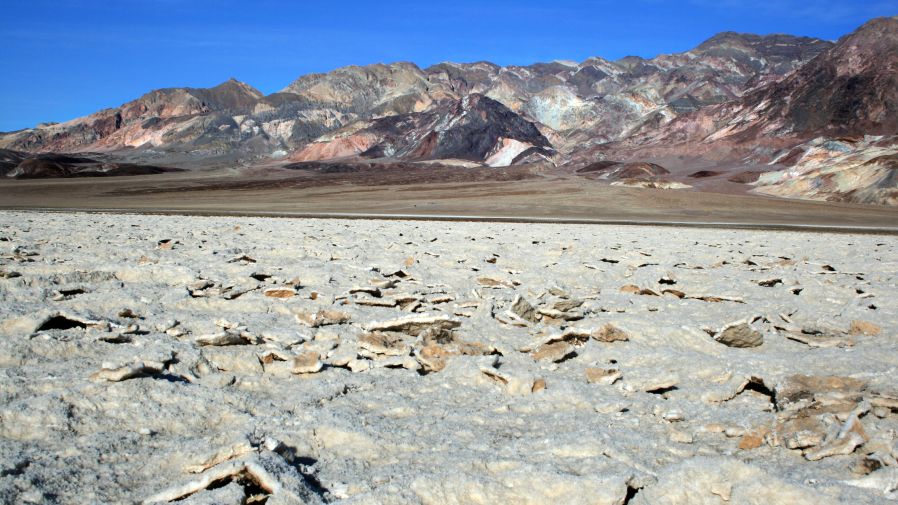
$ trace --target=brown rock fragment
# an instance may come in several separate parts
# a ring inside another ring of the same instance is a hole
[[[395,287],[397,282],[396,280],[390,279],[373,278],[369,280],[369,284],[376,288],[381,289],[389,289]]]
[[[270,364],[279,361],[287,361],[287,359],[284,352],[275,350],[269,350],[261,353],[257,355],[260,362],[264,365]]]
[[[164,368],[164,364],[158,362],[148,361],[136,361],[136,362],[117,367],[107,367],[106,365],[100,370],[94,373],[89,377],[93,380],[98,381],[119,382],[133,378],[157,374],[162,372]]]
[[[245,254],[236,256],[228,261],[228,263],[240,263],[244,264],[251,263],[256,263],[255,259]]]
[[[853,320],[850,325],[849,332],[852,335],[859,335],[876,336],[881,333],[881,328],[878,326],[870,322],[861,320]]]
[[[531,354],[534,360],[543,361],[560,362],[570,357],[575,353],[574,348],[570,343],[563,341],[558,341],[551,343],[542,345]]]
[[[348,313],[332,310],[320,310],[316,312],[300,312],[296,314],[296,320],[310,327],[318,327],[326,325],[330,325],[341,324],[349,321],[350,317]]]
[[[346,366],[354,373],[358,373],[363,372],[370,369],[371,365],[369,360],[363,359],[352,359]]]
[[[574,312],[567,312],[549,308],[539,308],[537,311],[543,318],[544,323],[547,318],[556,321],[571,321],[583,319],[584,315],[582,313]]]
[[[508,281],[500,279],[488,277],[481,277],[476,280],[481,286],[489,288],[513,288],[514,284]]]
[[[447,363],[447,359],[451,354],[441,346],[434,344],[428,344],[420,349],[417,353],[417,357],[425,371],[436,372],[443,370]]]
[[[885,417],[891,411],[898,411],[898,391],[894,390],[886,390],[880,389],[871,392],[870,400],[871,404],[874,408],[874,413],[879,417]],[[879,413],[877,415],[877,408]]]
[[[374,354],[386,356],[396,356],[407,355],[410,349],[400,336],[392,333],[374,332],[370,332],[359,337],[359,347]]]
[[[296,295],[296,290],[291,287],[283,286],[285,287],[279,287],[264,289],[263,294],[267,297],[282,299],[290,298]]]
[[[557,311],[563,312],[567,312],[572,310],[578,308],[584,304],[584,300],[570,299],[561,300],[554,303],[551,308]]]
[[[616,369],[607,369],[595,367],[587,367],[585,370],[585,375],[588,383],[606,385],[611,385],[622,377],[622,375],[620,371]]]
[[[397,299],[389,298],[358,298],[353,301],[357,305],[365,306],[386,307],[394,307],[398,305]]]
[[[862,398],[862,393],[867,385],[866,381],[850,377],[836,376],[822,376],[792,375],[776,387],[777,394],[776,399],[778,409],[782,411],[790,410],[795,406],[800,405],[803,400],[809,400],[819,406],[828,405],[831,411],[838,403],[838,408],[844,411],[851,411]]]
[[[591,334],[592,338],[597,341],[602,342],[629,341],[629,337],[627,333],[611,324],[609,322]]]
[[[446,330],[450,330],[460,326],[461,322],[446,315],[441,314],[437,315],[429,315],[424,314],[420,315],[412,316],[386,321],[369,323],[365,328],[369,331],[396,331],[405,333],[415,336],[422,331],[432,328],[436,328]]]
[[[618,290],[623,293],[643,295],[644,296],[660,296],[659,293],[647,288],[641,288],[636,285],[631,284],[623,286]]]
[[[376,298],[382,297],[382,293],[380,289],[376,287],[362,286],[358,286],[349,289],[349,294],[357,294],[362,293],[370,295]]]
[[[469,342],[458,338],[452,331],[433,329],[420,333],[419,337],[423,345],[416,349],[415,356],[425,372],[437,372],[443,370],[451,357],[463,355],[478,356],[491,354],[495,349],[477,342]]]
[[[742,450],[752,450],[760,447],[764,441],[764,432],[760,431],[751,431],[744,434],[740,440],[738,448]]]
[[[538,318],[535,308],[525,299],[519,295],[516,295],[509,310],[518,317],[531,322],[536,322]]]
[[[827,457],[841,455],[847,455],[853,453],[857,448],[865,443],[867,439],[866,435],[860,426],[860,422],[855,417],[853,421],[856,427],[843,428],[842,434],[835,440],[822,446],[804,451],[804,457],[810,461],[817,461]]]
[[[760,332],[751,328],[746,322],[738,322],[726,326],[721,330],[714,337],[716,341],[729,347],[742,348],[750,348],[757,347],[763,344],[763,337]]]
[[[292,373],[297,374],[307,374],[319,372],[323,367],[319,354],[313,351],[309,351],[294,357]]]

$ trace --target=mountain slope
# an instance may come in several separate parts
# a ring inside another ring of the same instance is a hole
[[[228,129],[237,127],[231,115],[248,112],[263,95],[252,87],[232,79],[213,88],[169,88],[152,91],[135,100],[116,108],[103,110],[88,116],[63,123],[45,125],[0,136],[0,148],[37,152],[57,152],[108,151],[133,147],[154,146],[173,146],[187,143],[210,144],[217,138],[227,136]]]
[[[677,118],[664,128],[646,131],[629,139],[631,145],[682,141],[705,142],[729,141],[736,144],[755,143],[797,144],[815,136],[830,136],[866,134],[881,135],[898,135],[898,18],[880,18],[869,22],[782,80],[754,89],[738,99]]]
[[[690,52],[648,59],[628,58],[615,62],[593,57],[581,63],[559,62],[503,67],[486,62],[467,64],[445,63],[422,69],[409,62],[345,67],[328,73],[304,75],[275,94],[265,96],[249,86],[232,80],[210,89],[174,88],[155,91],[124,105],[69,122],[0,135],[0,147],[33,152],[75,152],[91,150],[151,149],[155,152],[194,152],[199,156],[230,151],[245,159],[299,150],[323,136],[358,122],[427,111],[459,100],[470,94],[483,94],[529,121],[534,121],[562,154],[582,147],[584,142],[601,143],[622,138],[631,130],[647,123],[662,124],[682,113],[740,96],[748,84],[775,80],[829,46],[828,41],[790,36],[755,36],[728,33],[716,36]]]
[[[864,139],[848,138],[837,140],[816,139],[795,148],[787,154],[793,159],[785,160],[789,165],[788,169],[772,171],[762,174],[755,184],[755,192],[779,197],[812,199],[828,201],[848,201],[858,203],[886,205],[898,205],[898,137],[868,137]]]
[[[461,99],[442,104],[428,111],[390,116],[356,124],[307,146],[291,158],[301,161],[321,160],[352,156],[371,158],[395,158],[411,160],[460,159],[499,165],[510,165],[522,155],[536,154],[547,156],[553,155],[550,143],[535,126],[496,101],[479,94],[470,94]]]
[[[746,96],[741,111],[755,111],[759,119],[754,128],[765,134],[789,134],[838,135],[863,133],[877,135],[898,133],[898,18],[883,18],[871,21],[838,42],[836,46],[817,57],[785,80]]]

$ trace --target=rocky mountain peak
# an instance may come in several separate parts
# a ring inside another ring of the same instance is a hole
[[[258,99],[264,96],[262,92],[250,85],[235,78],[232,77],[216,86],[208,89],[220,93],[238,93]]]
[[[833,46],[832,42],[810,37],[804,37],[782,34],[760,35],[731,32],[722,32],[710,38],[688,53],[702,58],[721,57],[735,60],[741,65],[753,67],[762,72],[784,75]]]
[[[230,79],[212,88],[189,88],[190,93],[207,103],[211,109],[220,112],[226,112],[234,114],[245,113],[251,110],[255,104],[264,94],[255,88],[231,77]]]
[[[792,134],[823,134],[842,135],[855,133],[887,135],[898,134],[898,18],[878,18],[867,23],[854,32],[840,39],[833,47],[819,55],[780,83],[760,89],[746,97],[738,110],[756,110],[760,115],[755,128]]]

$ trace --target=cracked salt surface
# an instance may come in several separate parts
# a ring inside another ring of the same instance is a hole
[[[898,496],[898,338],[898,239],[890,236],[578,225],[199,217],[1,212],[0,228],[0,501],[7,503],[92,503],[96,502],[485,504],[892,503]]]

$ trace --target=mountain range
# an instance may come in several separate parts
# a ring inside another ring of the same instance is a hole
[[[718,34],[690,51],[647,59],[633,56],[611,61],[596,57],[581,62],[559,61],[522,66],[499,66],[489,62],[443,63],[424,68],[408,62],[344,67],[327,73],[304,75],[274,94],[266,95],[247,84],[232,79],[212,88],[169,88],[152,91],[126,104],[62,123],[49,123],[0,135],[0,176],[27,177],[153,173],[172,167],[187,169],[222,166],[333,161],[344,163],[436,162],[460,167],[535,164],[573,176],[628,185],[679,188],[713,188],[715,183],[745,185],[748,190],[773,196],[898,205],[898,18],[877,18],[835,42],[787,35]]]

